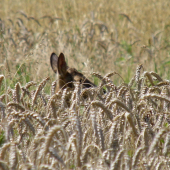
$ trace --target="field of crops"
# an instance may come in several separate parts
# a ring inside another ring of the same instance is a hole
[[[68,0],[61,1],[29,0],[22,1],[18,0],[13,1],[9,0],[0,3],[0,126],[0,169],[7,170],[29,170],[82,169],[135,170],[143,169],[152,170],[166,170],[170,169],[170,71],[170,19],[170,2],[166,0],[139,1],[135,0],[130,1],[124,0],[116,1],[96,0],[92,1]],[[65,54],[68,65],[75,68],[91,80],[97,87],[83,89],[79,82],[74,82],[74,89],[66,88],[55,93],[57,81],[50,65],[50,56],[52,52]]]

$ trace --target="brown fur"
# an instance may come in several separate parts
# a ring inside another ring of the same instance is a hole
[[[73,82],[80,82],[83,86],[83,88],[87,88],[95,86],[91,81],[86,78],[83,74],[79,72],[74,68],[69,68],[67,65],[66,60],[65,62],[65,57],[63,53],[60,53],[59,57],[54,53],[52,53],[50,59],[51,66],[54,72],[56,73],[58,82],[57,84],[56,91],[57,92],[61,89],[63,89],[67,87],[73,88],[74,86]]]

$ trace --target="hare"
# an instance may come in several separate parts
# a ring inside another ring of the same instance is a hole
[[[82,87],[85,88],[93,87],[96,86],[81,73],[76,70],[75,68],[71,68],[67,66],[67,64],[65,60],[65,57],[63,53],[60,53],[59,57],[54,53],[52,53],[50,59],[51,66],[53,71],[56,73],[58,82],[57,84],[56,91],[57,92],[61,89],[63,89],[67,87],[72,88],[74,87],[74,83],[72,82],[80,82],[81,85],[82,83]]]

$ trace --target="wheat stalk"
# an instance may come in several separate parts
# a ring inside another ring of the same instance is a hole
[[[17,155],[15,143],[11,143],[10,147],[10,151],[9,156],[10,154],[9,159],[9,163],[10,169],[16,169],[17,167],[18,162],[17,157]]]
[[[132,166],[134,170],[136,166],[138,161],[139,161],[139,157],[141,153],[144,149],[144,147],[141,147],[137,148],[137,149],[132,159]]]
[[[9,108],[7,107],[12,107],[13,106],[17,109],[21,110],[22,112],[25,111],[25,107],[20,104],[13,102],[9,102],[6,107]]]
[[[120,160],[124,153],[124,151],[122,148],[117,154],[114,161],[111,163],[110,170],[114,170],[119,169],[121,161],[122,160]]]

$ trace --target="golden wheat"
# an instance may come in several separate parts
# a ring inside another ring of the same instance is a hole
[[[170,103],[169,94],[170,82],[162,77],[169,75],[168,65],[169,45],[169,32],[167,16],[169,10],[168,6],[169,2],[141,2],[131,1],[130,6],[128,1],[111,2],[107,4],[103,1],[94,1],[87,4],[76,1],[53,3],[49,6],[46,1],[37,6],[34,2],[24,5],[23,11],[16,11],[15,6],[10,4],[15,10],[7,9],[4,2],[2,5],[6,11],[2,13],[0,22],[2,47],[0,46],[1,55],[0,76],[0,140],[0,164],[0,168],[5,169],[118,169],[169,169],[169,154],[170,150],[169,133],[169,123],[170,117],[169,113]],[[98,77],[100,81],[99,86],[83,90],[80,84],[75,84],[74,90],[64,89],[55,94],[56,81],[51,84],[51,90],[48,79],[42,79],[49,76],[49,58],[47,57],[52,50],[65,52],[71,65],[77,65],[87,74],[93,69],[101,74],[94,72],[94,76]],[[147,13],[146,17],[137,13],[138,9],[143,9],[141,13]],[[151,70],[162,70],[163,76]],[[27,2],[18,2],[19,7]],[[148,11],[152,11],[153,15],[148,16]],[[153,20],[157,20],[157,24],[153,24]],[[43,80],[39,84],[34,81]],[[38,7],[43,7],[43,13]],[[92,12],[88,14],[85,9]],[[127,73],[129,79],[125,80]],[[112,6],[116,6],[114,12]],[[31,9],[37,8],[35,12]],[[102,76],[103,72],[108,74]],[[136,68],[137,63],[141,64]],[[105,93],[102,87],[106,88]],[[140,8],[143,3],[144,8]],[[50,10],[50,14],[46,11]],[[156,11],[160,12],[160,16]]]
[[[8,96],[6,100],[1,100],[0,107],[2,115],[0,120],[1,124],[0,133],[4,136],[4,140],[0,149],[0,154],[1,160],[0,165],[1,169],[10,169],[35,168],[33,167],[48,169],[69,169],[73,166],[77,169],[86,169],[90,168],[99,169],[143,169],[147,167],[154,169],[169,169],[169,154],[170,149],[169,134],[169,122],[170,118],[169,111],[170,104],[169,93],[170,87],[168,83],[157,85],[157,82],[164,82],[159,75],[149,72],[139,73],[139,71],[133,76],[134,85],[123,83],[119,85],[115,85],[109,77],[115,74],[110,73],[105,76],[99,74],[95,74],[101,78],[102,86],[94,87],[87,89],[82,89],[81,83],[75,83],[72,90],[67,88],[59,90],[58,93],[54,93],[54,82],[48,92],[45,91],[45,85],[49,79],[48,77],[39,83],[31,81],[22,86],[19,81],[11,88],[4,88],[3,82],[1,88],[5,89],[2,95]],[[114,88],[102,92],[102,87],[107,85]],[[51,90],[51,95],[48,94]],[[137,74],[136,80],[134,78]]]

